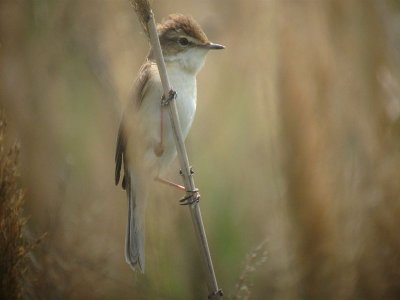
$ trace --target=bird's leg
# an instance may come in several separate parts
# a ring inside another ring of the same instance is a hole
[[[155,146],[154,151],[154,152],[158,158],[159,157],[164,153],[164,107],[165,106],[161,105],[160,110],[160,142]]]
[[[198,203],[200,200],[200,196],[199,191],[196,187],[194,190],[188,190],[183,186],[170,181],[160,177],[158,174],[154,179],[156,181],[173,187],[186,192],[186,195],[181,199],[179,201],[181,205],[190,205]],[[194,175],[194,172],[190,166],[190,175]],[[181,169],[179,174],[183,176],[183,173]]]
[[[167,180],[157,176],[154,180],[161,183],[174,187],[181,191],[185,191],[186,195],[181,199],[179,201],[181,205],[188,205],[193,204],[199,202],[200,198],[200,194],[198,193],[198,189],[193,190],[188,190],[183,186]]]
[[[157,175],[157,177],[155,177],[155,181],[171,186],[176,188],[182,191],[186,191],[185,187],[181,185],[175,183],[162,178]]]

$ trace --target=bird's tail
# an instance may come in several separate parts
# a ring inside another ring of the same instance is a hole
[[[126,261],[134,270],[138,267],[143,274],[145,267],[145,255],[144,250],[145,246],[144,233],[144,209],[147,196],[142,187],[136,182],[132,182],[133,178],[127,178],[128,180],[127,184],[128,208],[128,220],[126,238],[126,246],[125,253]]]

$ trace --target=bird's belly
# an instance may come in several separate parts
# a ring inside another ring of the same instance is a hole
[[[145,125],[149,140],[147,141],[148,149],[146,152],[146,161],[150,163],[152,169],[156,172],[162,172],[172,161],[176,155],[176,149],[174,135],[171,124],[168,107],[163,108],[163,151],[161,155],[157,155],[154,150],[159,144],[161,140],[161,124],[160,101],[162,93],[162,89],[161,82],[155,82],[157,88],[153,90],[152,95],[147,95],[152,99],[151,104],[144,108],[143,115]],[[170,72],[169,77],[173,90],[177,92],[176,103],[180,122],[183,138],[187,137],[194,118],[196,107],[196,78],[186,78],[180,74],[174,72]]]
[[[196,78],[186,78],[183,76],[174,74],[172,71],[170,78],[172,87],[177,93],[176,103],[183,136],[186,138],[191,127],[194,117],[196,109],[197,92],[196,89]]]

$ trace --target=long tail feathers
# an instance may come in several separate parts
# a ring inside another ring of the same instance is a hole
[[[145,265],[145,255],[144,250],[145,246],[144,235],[144,204],[146,200],[144,194],[137,191],[137,189],[133,187],[132,181],[129,177],[127,189],[128,201],[128,219],[126,239],[126,246],[125,253],[126,261],[134,270],[138,267],[141,272],[144,273]]]

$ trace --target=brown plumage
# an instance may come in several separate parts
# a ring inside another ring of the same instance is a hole
[[[127,135],[127,130],[125,127],[128,122],[125,118],[128,118],[130,113],[132,109],[136,110],[139,109],[145,96],[148,86],[147,84],[149,80],[151,71],[155,68],[155,63],[150,60],[146,60],[140,69],[138,78],[136,79],[133,96],[133,101],[130,102],[130,106],[128,108],[125,112],[122,119],[118,133],[116,149],[115,160],[116,167],[115,168],[115,184],[118,185],[120,179],[120,175],[123,164],[124,166],[124,174],[122,183],[122,187],[125,191],[126,187],[126,176],[128,172],[127,167],[126,159]]]
[[[203,31],[200,26],[191,16],[187,16],[180,14],[171,14],[162,24],[158,24],[157,29],[161,40],[165,34],[172,30],[178,33],[183,33],[194,38],[195,38],[204,44],[208,43],[209,41],[207,37]]]

